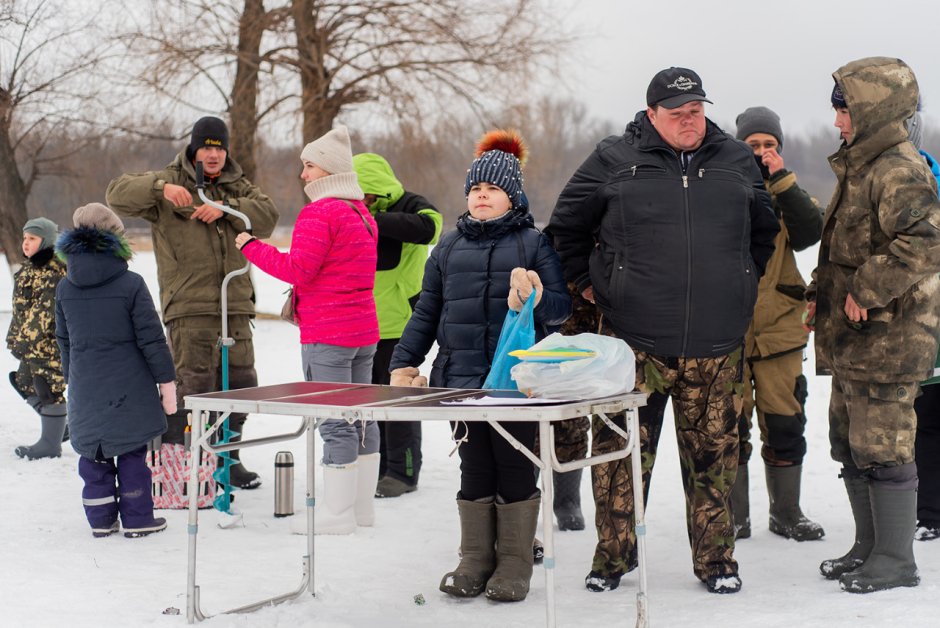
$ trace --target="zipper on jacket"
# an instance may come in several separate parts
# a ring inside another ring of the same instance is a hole
[[[687,283],[685,303],[685,316],[682,343],[682,356],[687,355],[687,348],[691,315],[692,265],[692,237],[691,220],[689,202],[689,184],[687,175],[682,176],[684,192],[683,192],[685,224],[687,231]]]

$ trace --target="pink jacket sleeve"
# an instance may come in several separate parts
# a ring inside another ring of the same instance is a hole
[[[308,205],[299,215],[293,230],[290,250],[286,253],[269,244],[259,241],[253,241],[242,249],[244,256],[263,271],[278,279],[293,285],[308,283],[316,276],[330,247],[332,236],[329,222],[323,219],[323,216]]]

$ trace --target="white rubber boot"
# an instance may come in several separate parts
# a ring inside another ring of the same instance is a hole
[[[323,465],[323,497],[316,500],[314,509],[315,517],[315,534],[346,535],[353,533],[356,528],[356,519],[354,509],[357,493],[358,466],[356,462],[345,465]]]
[[[358,483],[356,491],[355,512],[356,523],[360,526],[369,527],[373,526],[375,518],[374,504],[376,487],[379,478],[380,454],[375,452],[374,454],[360,455],[357,460],[358,470]]]

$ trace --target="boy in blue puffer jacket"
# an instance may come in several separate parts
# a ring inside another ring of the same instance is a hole
[[[79,473],[85,483],[82,494],[86,516],[95,537],[107,537],[119,530],[118,514],[127,538],[143,536],[166,529],[166,519],[153,517],[151,472],[145,462],[147,443],[166,430],[166,415],[176,412],[175,370],[163,329],[144,279],[127,268],[131,254],[120,219],[106,206],[94,203],[76,209],[73,219],[76,228],[60,236],[56,250],[67,262],[67,278],[59,283],[56,295],[56,337],[62,357],[62,367],[67,386],[72,446],[80,456]]]
[[[491,367],[503,323],[509,308],[519,312],[527,298],[535,299],[534,318],[537,340],[568,319],[571,304],[560,262],[547,237],[535,228],[522,185],[521,163],[526,153],[521,138],[513,132],[495,130],[482,138],[464,184],[469,208],[457,221],[457,229],[444,235],[426,263],[420,298],[390,361],[391,385],[401,386],[427,385],[417,371],[436,339],[439,349],[431,371],[430,384],[435,387],[481,388]],[[540,501],[532,463],[485,422],[467,422],[452,425],[461,461],[461,484],[457,499],[461,530],[461,559],[457,568],[444,576],[439,589],[456,597],[474,597],[485,591],[489,600],[518,601],[526,598],[533,569],[533,542]],[[503,427],[528,449],[533,448],[537,423],[503,423]]]

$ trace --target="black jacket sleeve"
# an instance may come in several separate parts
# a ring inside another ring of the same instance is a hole
[[[421,293],[413,312],[393,352],[390,362],[389,371],[409,366],[418,367],[422,364],[436,339],[437,329],[443,307],[443,277],[438,263],[442,244],[433,249],[425,267]]]
[[[428,244],[433,240],[436,229],[434,221],[426,215],[397,212],[377,212],[374,216],[380,236],[404,242],[418,244]]]
[[[790,245],[796,251],[801,251],[819,242],[821,236],[823,217],[823,211],[809,194],[798,185],[795,174],[784,169],[772,175],[769,184],[770,190],[774,196],[775,206],[779,211],[786,226]]]
[[[780,229],[779,222],[774,212],[770,195],[765,187],[762,175],[753,158],[748,158],[748,172],[754,193],[750,209],[751,226],[750,243],[750,253],[761,277],[763,275],[767,264],[775,249],[774,240]]]
[[[566,185],[558,199],[549,222],[548,229],[563,266],[565,278],[575,284],[580,292],[590,285],[589,268],[589,257],[595,245],[594,235],[599,227],[607,205],[601,193],[608,178],[608,167],[598,147],[577,170]]]

